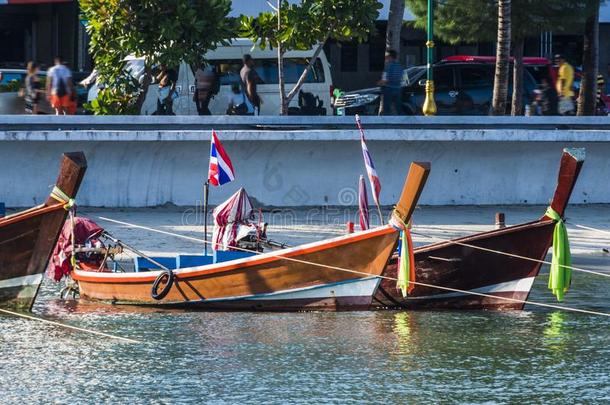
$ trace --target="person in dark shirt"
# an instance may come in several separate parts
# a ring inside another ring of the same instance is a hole
[[[558,106],[559,102],[559,98],[556,90],[549,82],[547,78],[542,78],[538,89],[535,90],[535,100],[533,104],[533,110],[536,115],[550,116],[555,115],[559,115]]]
[[[379,85],[382,86],[382,99],[381,101],[379,115],[390,115],[393,109],[394,115],[401,115],[402,111],[401,88],[403,72],[403,68],[397,59],[397,54],[395,50],[390,50],[386,53],[385,60],[385,66],[382,78],[379,82]]]
[[[156,115],[175,115],[173,111],[173,101],[178,95],[176,91],[176,84],[178,76],[175,70],[168,68],[165,64],[161,64],[159,73],[156,77],[159,84],[159,96],[157,102],[157,108]]]
[[[243,55],[243,66],[240,72],[241,83],[246,95],[254,107],[255,115],[259,115],[260,111],[261,99],[257,92],[257,84],[261,82],[261,80],[254,68],[254,61],[250,54]]]
[[[31,61],[27,63],[27,75],[25,81],[25,106],[26,112],[33,114],[38,114],[38,107],[41,97],[42,92],[39,77],[38,78],[39,66],[35,62]]]

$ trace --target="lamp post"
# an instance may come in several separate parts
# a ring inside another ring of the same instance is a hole
[[[433,63],[433,52],[434,48],[433,35],[433,0],[428,0],[427,5],[427,40],[426,44],[427,50],[427,77],[425,89],[426,95],[423,107],[423,114],[427,116],[437,115],[437,108],[434,99],[434,90],[433,71],[432,67]]]

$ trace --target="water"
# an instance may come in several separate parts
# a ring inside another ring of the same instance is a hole
[[[524,312],[453,311],[439,312],[257,313],[192,312],[147,310],[79,302],[62,302],[57,299],[57,286],[46,282],[34,310],[36,314],[73,325],[91,328],[141,340],[142,344],[129,344],[6,316],[0,316],[0,390],[3,403],[202,403],[359,403],[363,402],[414,403],[445,402],[482,403],[552,402],[561,403],[610,402],[610,318],[528,307]],[[610,312],[608,281],[577,273],[575,284],[565,304]],[[536,282],[531,299],[552,303],[551,295],[545,289],[547,278],[543,274]]]

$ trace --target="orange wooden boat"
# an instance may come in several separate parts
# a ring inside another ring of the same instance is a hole
[[[126,273],[98,272],[76,269],[71,276],[78,284],[81,297],[119,304],[152,305],[164,307],[184,307],[201,309],[290,311],[305,310],[348,310],[369,308],[374,293],[380,281],[379,277],[396,247],[399,233],[395,227],[389,225],[363,232],[226,262],[189,268],[173,270],[173,284],[166,295],[160,301],[152,297],[153,283],[162,279],[166,273],[159,271]],[[396,223],[409,220],[425,183],[429,170],[429,163],[412,163],[399,201],[394,212]]]
[[[26,310],[30,310],[36,296],[51,254],[68,213],[67,209],[76,195],[87,167],[85,156],[82,152],[64,154],[55,188],[44,204],[0,219],[0,306]]]

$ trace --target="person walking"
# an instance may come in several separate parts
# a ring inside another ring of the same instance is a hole
[[[195,90],[194,99],[197,109],[199,115],[211,115],[209,108],[209,104],[211,100],[218,92],[218,82],[215,70],[211,64],[206,67],[200,67],[195,73]]]
[[[157,115],[175,115],[173,111],[173,105],[174,99],[178,97],[176,90],[177,74],[175,70],[169,68],[164,64],[160,64],[160,70],[156,78],[159,84],[158,92],[157,109],[155,113]]]
[[[54,59],[54,66],[47,71],[47,79],[46,90],[47,98],[52,106],[55,110],[56,115],[65,115],[69,113],[68,109],[70,108],[72,96],[75,92],[71,72],[62,62],[61,57],[57,56]]]
[[[246,96],[250,101],[254,107],[254,115],[260,115],[260,110],[261,100],[259,95],[257,92],[257,84],[262,81],[254,68],[254,61],[249,53],[243,56],[243,66],[240,72],[241,84],[242,88],[245,92]]]
[[[559,104],[559,113],[562,115],[574,115],[574,102],[573,98],[575,94],[573,90],[574,72],[574,68],[568,63],[563,55],[558,54],[554,56],[555,62],[559,67],[556,85],[557,92],[560,99]]]
[[[382,98],[380,106],[379,115],[391,115],[392,109],[395,115],[402,115],[402,105],[401,88],[403,73],[403,69],[397,58],[397,52],[389,49],[385,55],[385,67],[381,79],[378,84],[382,87]]]
[[[42,91],[40,84],[40,80],[38,76],[39,68],[38,64],[30,60],[27,65],[27,75],[25,79],[25,112],[35,115],[39,113],[38,107],[40,100]]]
[[[558,115],[558,96],[556,91],[550,83],[547,78],[543,77],[539,86],[538,89],[534,90],[535,99],[532,105],[533,115],[551,116]]]

